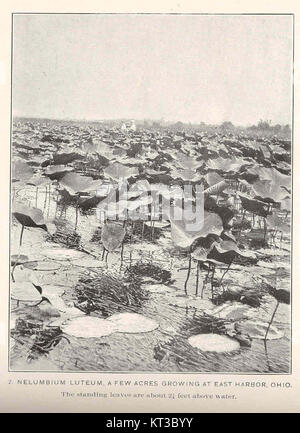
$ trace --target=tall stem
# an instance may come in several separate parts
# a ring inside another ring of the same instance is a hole
[[[197,261],[197,266],[196,281],[196,296],[198,295],[199,281],[200,265],[200,263],[201,262]]]
[[[265,246],[266,243],[267,228],[266,218],[264,218],[264,238],[263,242]]]
[[[238,242],[239,240],[241,235],[242,229],[242,224],[243,224],[246,212],[246,210],[243,210],[242,219],[240,225],[241,225],[239,233],[237,240]]]
[[[208,279],[211,266],[209,262],[208,269],[208,270],[203,284],[201,294],[201,299],[203,299],[204,289],[205,287],[206,289],[206,286]]]
[[[79,198],[78,196],[76,204],[75,219],[75,231],[77,230],[78,220],[79,203]]]
[[[14,271],[16,267],[18,264],[18,263],[21,253],[22,235],[23,237],[24,226],[22,225],[20,238],[19,251],[18,255],[13,266],[11,273],[11,277],[13,282],[15,282],[14,275]]]
[[[38,193],[38,187],[36,187],[36,192],[35,203],[35,207],[37,207]]]
[[[44,210],[45,212],[47,201],[47,190],[48,192],[47,187],[46,185],[45,190],[45,195],[44,206]]]
[[[280,241],[280,249],[282,249],[282,242],[283,236],[283,232],[281,232]]]
[[[23,224],[21,229],[20,240],[19,245],[21,248],[23,235],[24,230],[24,226]]]
[[[141,239],[143,243],[144,233],[144,228],[145,224],[143,220],[142,225],[142,234],[141,235],[142,239]]]
[[[123,259],[124,247],[124,242],[123,240],[121,247],[121,257],[120,270],[121,268],[123,263]]]
[[[213,265],[213,267],[211,279],[211,288],[212,300],[214,297],[214,287],[213,283],[215,271],[215,265]]]
[[[225,271],[222,276],[219,285],[220,283],[220,287],[222,282],[224,278],[224,277],[229,270],[232,263],[234,259],[232,259],[228,265],[227,269]]]
[[[50,209],[51,197],[51,185],[49,185],[48,198],[48,203],[47,214],[47,218],[49,218]]]
[[[190,253],[189,259],[189,263],[187,275],[184,286],[185,293],[187,296],[187,284],[190,276],[191,270],[191,264],[192,258]]]
[[[277,301],[277,303],[273,313],[267,329],[264,339],[265,340],[267,339],[268,333],[272,323],[277,310],[279,305],[279,301]]]
[[[156,222],[152,221],[151,234],[151,242],[153,239],[154,231],[154,227],[155,223]]]

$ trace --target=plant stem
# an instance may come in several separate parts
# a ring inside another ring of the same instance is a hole
[[[197,267],[196,282],[196,296],[198,295],[199,279],[200,267],[200,263],[201,262],[197,261]]]
[[[154,229],[155,222],[153,221],[152,220],[151,234],[151,241],[153,241]]]
[[[44,211],[46,209],[47,197],[47,185],[45,188],[45,192],[44,207]]]
[[[144,227],[145,225],[143,220],[142,225],[142,233],[141,235],[142,239],[142,243],[143,242],[144,232]]]
[[[242,224],[243,224],[246,212],[246,210],[243,210],[242,219],[240,225],[241,225],[239,233],[237,240],[238,242],[239,240],[241,235],[242,229]]]
[[[49,216],[50,209],[51,197],[51,185],[49,185],[48,200],[48,204],[47,215],[47,219]]]
[[[208,279],[209,274],[211,265],[210,264],[209,262],[208,269],[208,270],[203,284],[201,294],[201,299],[203,299],[204,289],[205,287],[206,289],[206,286]]]
[[[120,267],[121,269],[123,262],[123,258],[124,246],[124,242],[123,240],[121,247],[121,260]]]
[[[12,281],[15,282],[14,275],[14,271],[16,267],[18,264],[19,259],[21,254],[21,250],[20,250],[16,260],[15,261],[15,262],[12,269],[11,274]]]
[[[264,239],[263,241],[265,247],[266,239],[267,231],[267,227],[266,218],[264,218]]]
[[[35,203],[35,207],[37,207],[38,193],[38,187],[36,187],[36,192]]]
[[[190,276],[191,270],[191,264],[192,258],[190,253],[189,259],[189,263],[187,275],[186,280],[184,286],[185,293],[187,296],[187,284]]]
[[[79,197],[77,197],[76,207],[75,216],[75,232],[77,229],[78,222],[78,218],[79,202]]]
[[[20,240],[19,245],[21,248],[22,243],[22,239],[24,230],[24,226],[23,224],[21,229]]]
[[[213,282],[215,271],[215,265],[213,265],[213,267],[211,279],[211,286],[212,300],[214,297],[214,289]]]
[[[277,301],[277,303],[273,313],[267,329],[264,339],[265,340],[267,339],[268,333],[272,323],[277,310],[279,305],[279,301]]]
[[[280,243],[280,249],[282,249],[282,242],[283,236],[283,232],[281,232]]]
[[[228,265],[228,266],[227,268],[223,274],[219,283],[221,285],[222,282],[224,277],[229,270],[232,263],[234,259],[235,258],[233,258]]]

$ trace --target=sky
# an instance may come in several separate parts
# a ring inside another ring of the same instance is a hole
[[[105,119],[146,119],[216,124],[225,121],[230,121],[237,125],[255,124],[261,119],[283,124],[291,123],[292,87],[292,47],[293,25],[291,16],[144,15],[98,15],[22,14],[13,16],[13,116],[98,120]]]

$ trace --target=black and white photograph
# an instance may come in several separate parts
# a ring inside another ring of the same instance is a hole
[[[293,14],[85,13],[20,13],[12,15],[12,75],[10,198],[10,237],[9,372],[115,372],[132,373],[291,374],[291,297],[293,109]]]

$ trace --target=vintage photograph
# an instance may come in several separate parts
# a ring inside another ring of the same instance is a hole
[[[111,372],[273,374],[291,374],[291,289],[293,110],[293,14],[122,14],[14,13],[12,17],[11,196],[10,242],[9,369],[13,372]]]

